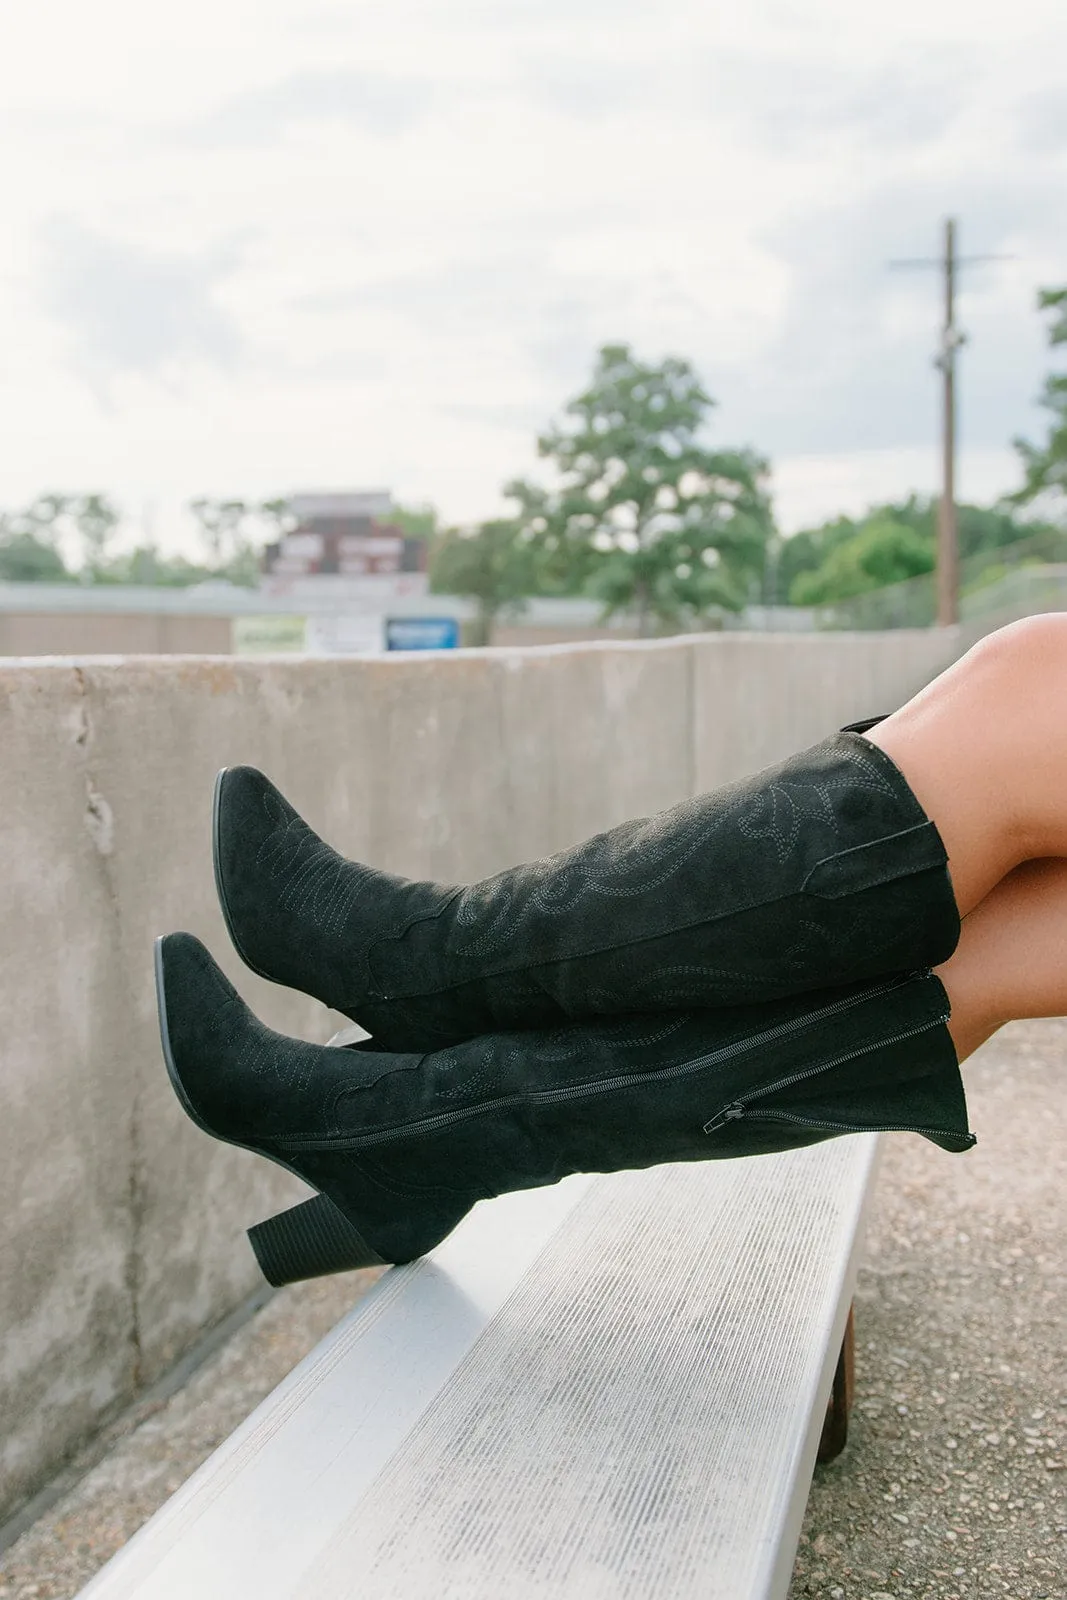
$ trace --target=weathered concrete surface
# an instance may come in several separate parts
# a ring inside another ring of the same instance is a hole
[[[7,1549],[0,1552],[0,1600],[50,1600],[75,1596],[95,1572],[232,1432],[349,1310],[378,1274],[374,1271],[347,1274],[291,1286],[279,1292],[260,1312],[236,1331],[176,1392],[162,1399],[149,1393],[110,1423],[70,1465],[76,1484]]]
[[[326,1038],[338,1023],[313,1002],[254,979],[231,954],[216,904],[210,864],[210,792],[217,767],[244,761],[266,768],[311,822],[343,851],[400,872],[446,879],[482,875],[762,765],[862,713],[895,705],[942,665],[954,642],[940,635],[739,637],[361,660],[182,658],[0,666],[0,787],[5,903],[0,970],[0,1202],[7,1223],[0,1246],[0,1519],[12,1511],[111,1410],[129,1399],[253,1288],[258,1275],[242,1229],[303,1192],[271,1164],[203,1137],[180,1112],[160,1065],[149,952],[156,933],[184,927],[203,937],[268,1024],[309,1037]]]
[[[815,1472],[790,1599],[875,1600],[880,1596],[934,1600],[1040,1600],[1067,1598],[1067,1254],[1064,1235],[1067,1188],[1067,1019],[1012,1024],[982,1048],[963,1068],[977,1148],[963,1157],[950,1157],[919,1138],[887,1139],[857,1301],[857,1397],[849,1445],[837,1462]]]
[[[113,1015],[115,913],[96,793],[90,789],[85,762],[87,732],[80,683],[73,669],[4,673],[0,728],[0,814],[3,818],[3,958],[0,967],[0,1217],[0,1508],[33,1483],[69,1441],[84,1434],[108,1406],[130,1393],[134,1362],[131,1287],[130,1140],[131,1056],[108,1032]]]
[[[68,609],[58,612],[22,612],[0,611],[0,656],[19,657],[106,653],[227,653],[231,650],[232,622],[228,616],[165,613],[127,614],[89,611],[73,612]]]
[[[843,724],[894,710],[953,660],[960,646],[951,630],[896,631],[886,633],[774,635],[732,634],[703,637],[694,641],[694,782],[698,791],[745,775],[824,738]]]

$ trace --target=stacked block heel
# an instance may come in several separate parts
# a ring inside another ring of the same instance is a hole
[[[288,1283],[386,1263],[370,1248],[360,1234],[337,1207],[323,1195],[318,1195],[249,1229],[248,1236],[262,1272],[271,1286],[280,1287]]]

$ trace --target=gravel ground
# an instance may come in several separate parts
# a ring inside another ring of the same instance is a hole
[[[941,1600],[1010,1596],[1017,1600],[1067,1595],[1067,1020],[1013,1024],[982,1049],[964,1069],[977,1148],[965,1156],[947,1156],[918,1138],[886,1139],[865,1268],[857,1292],[857,1396],[847,1449],[837,1462],[815,1471],[790,1599],[879,1600],[934,1596]]]
[[[64,1600],[75,1595],[97,1570],[185,1480],[349,1309],[379,1274],[366,1271],[294,1286],[279,1292],[191,1377],[186,1385],[161,1405],[136,1407],[108,1431],[114,1441],[104,1458],[92,1466],[76,1487],[0,1555],[0,1600]]]
[[[984,1048],[967,1069],[972,1125],[981,1137],[976,1152],[952,1158],[916,1138],[888,1139],[857,1302],[857,1404],[848,1448],[838,1462],[816,1471],[789,1600],[901,1600],[911,1596],[951,1600],[1008,1596],[1015,1600],[1067,1600],[1067,1279],[1063,1216],[1067,1199],[1067,1021],[1015,1024]],[[137,1408],[110,1432],[111,1448],[71,1492],[0,1557],[0,1600],[67,1600],[354,1302],[374,1276],[362,1274],[297,1286],[278,1295],[201,1368],[179,1393],[153,1409]]]

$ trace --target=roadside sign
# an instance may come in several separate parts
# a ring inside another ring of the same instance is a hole
[[[275,614],[259,615],[241,615],[234,616],[232,623],[233,651],[238,654],[302,653],[306,647],[305,617]]]
[[[422,617],[412,616],[400,618],[387,618],[385,624],[386,649],[390,651],[432,650],[453,649],[459,646],[459,622],[453,617]]]
[[[306,648],[308,653],[318,655],[354,655],[379,653],[383,646],[382,618],[374,615],[346,614],[342,615],[311,615],[307,617],[306,634]]]

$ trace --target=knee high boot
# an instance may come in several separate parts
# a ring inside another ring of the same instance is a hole
[[[260,1264],[272,1284],[375,1263],[408,1261],[437,1245],[479,1199],[554,1182],[566,1175],[780,1151],[855,1130],[916,1130],[951,1152],[973,1145],[954,1048],[947,1029],[948,1002],[938,978],[923,972],[752,1007],[627,1017],[545,1031],[486,1036],[422,1056],[311,1045],[271,1032],[252,1015],[201,944],[189,934],[172,934],[157,943],[157,986],[163,1050],[172,1083],[187,1113],[205,1132],[273,1159],[318,1189],[317,1197],[249,1231]]]
[[[239,955],[258,974],[310,994],[362,1024],[385,1050],[427,1050],[483,1034],[631,1012],[742,1004],[941,963],[953,952],[960,931],[942,840],[892,760],[858,734],[847,730],[772,768],[648,818],[628,822],[562,853],[465,887],[410,881],[344,859],[320,839],[260,772],[243,766],[222,771],[215,789],[214,838],[215,879],[228,928]]]

